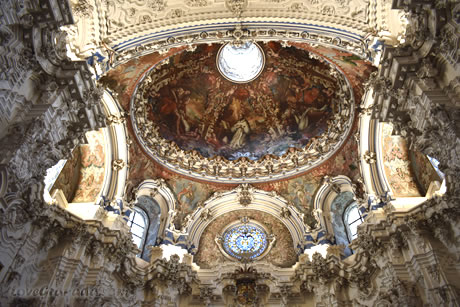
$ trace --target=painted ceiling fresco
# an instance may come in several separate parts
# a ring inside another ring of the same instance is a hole
[[[89,143],[80,146],[81,158],[81,162],[79,182],[72,202],[76,203],[81,202],[94,202],[101,191],[104,180],[105,168],[105,145],[106,143],[102,129],[99,130],[87,132],[86,137]]]
[[[224,228],[231,223],[239,220],[243,217],[247,217],[256,221],[262,224],[274,234],[276,239],[274,246],[266,256],[262,260],[279,267],[290,267],[295,264],[297,260],[297,256],[289,230],[276,218],[269,214],[260,211],[250,210],[239,210],[224,214],[209,224],[203,233],[200,239],[199,248],[194,258],[194,262],[204,269],[209,269],[225,262],[229,261],[219,250],[215,240],[216,236],[221,235]]]
[[[94,202],[101,191],[105,173],[105,146],[106,142],[104,136],[103,129],[95,131],[90,131],[86,133],[86,138],[88,143],[75,148],[72,154],[72,158],[68,160],[54,184],[51,190],[51,194],[56,189],[62,190],[68,202],[78,203],[87,202]]]
[[[333,177],[339,175],[343,175],[347,176],[356,182],[360,176],[359,172],[358,153],[358,146],[354,137],[351,137],[343,147],[338,154],[333,157],[310,172],[294,178],[290,179],[266,183],[254,184],[254,187],[267,191],[273,191],[279,194],[294,205],[298,209],[305,214],[305,222],[312,228],[316,227],[316,222],[312,215],[314,195],[317,189],[322,183],[323,177],[327,175]],[[237,185],[218,184],[199,181],[198,179],[185,178],[167,169],[156,163],[145,154],[137,143],[133,142],[129,149],[131,159],[127,192],[128,194],[144,180],[150,178],[162,178],[168,183],[178,202],[176,219],[174,223],[177,229],[181,229],[183,219],[211,196],[215,191],[224,191],[232,189]],[[351,132],[356,132],[356,129]]]
[[[223,78],[216,68],[216,56],[221,44],[201,45],[193,52],[183,52],[169,58],[168,64],[163,65],[151,72],[157,77],[149,89],[145,93],[151,108],[150,118],[159,128],[160,135],[167,140],[174,141],[182,150],[195,150],[205,157],[222,156],[229,160],[235,160],[241,157],[256,160],[267,154],[282,155],[291,147],[303,148],[309,140],[325,131],[328,119],[336,112],[332,98],[336,92],[338,86],[335,79],[330,76],[330,66],[310,57],[308,52],[292,47],[283,49],[279,43],[260,44],[266,53],[266,64],[263,72],[256,80],[245,84],[236,84]]]
[[[383,132],[383,153],[384,155],[383,160],[386,177],[393,192],[393,195],[397,197],[415,197],[422,196],[418,189],[413,171],[410,166],[409,150],[407,142],[402,136],[392,135],[393,126],[384,123]]]
[[[72,200],[75,194],[79,181],[79,177],[80,173],[79,169],[81,166],[81,152],[79,147],[76,147],[73,151],[70,159],[67,160],[65,164],[58,177],[54,183],[50,191],[51,196],[55,190],[60,189],[68,201]]]
[[[131,144],[129,148],[129,155],[128,194],[143,180],[153,178],[162,178],[166,181],[178,200],[179,205],[175,223],[177,229],[181,228],[182,220],[199,205],[211,196],[215,192],[233,189],[236,185],[211,182],[204,182],[197,178],[180,175],[169,170],[157,163],[147,155],[136,141],[131,129],[130,132]],[[292,203],[305,214],[305,222],[311,227],[315,227],[315,221],[312,215],[312,200],[325,175],[333,176],[344,175],[355,181],[359,178],[358,147],[354,137],[350,137],[338,152],[325,162],[308,172],[292,178],[273,182],[254,184],[257,189],[276,192]],[[181,50],[173,50],[167,54],[152,54],[136,59],[114,68],[102,79],[102,83],[110,88],[117,96],[117,100],[124,109],[128,112],[131,97],[138,81],[145,72],[160,61]],[[355,100],[359,103],[364,92],[363,83],[374,69],[368,62],[357,58],[350,53],[328,48],[318,47],[314,48],[306,43],[293,44],[297,47],[321,55],[341,69],[350,82],[354,92]],[[298,97],[305,97],[306,88],[297,93]],[[174,125],[170,128],[174,132],[178,127]],[[184,125],[180,122],[179,129],[184,129]],[[272,57],[269,50],[265,57]],[[356,127],[351,132],[352,136],[356,131]],[[316,106],[321,108],[320,100]],[[173,94],[168,93],[174,99]],[[232,103],[233,99],[227,103]]]

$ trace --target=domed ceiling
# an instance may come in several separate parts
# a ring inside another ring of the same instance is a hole
[[[259,76],[253,81],[241,84],[232,82],[223,77],[217,68],[216,59],[221,44],[200,45],[193,51],[181,51],[167,58],[150,69],[139,82],[131,101],[131,114],[135,132],[144,150],[155,160],[173,171],[198,177],[205,180],[224,182],[256,182],[283,178],[306,171],[318,165],[336,152],[346,138],[352,125],[354,114],[353,93],[342,73],[323,58],[300,48],[284,47],[275,42],[259,44],[265,55],[265,67]]]
[[[201,174],[187,171],[185,161],[187,150],[180,151],[179,146],[173,146],[171,153],[184,153],[183,158],[175,160],[181,161],[183,169],[175,170],[166,158],[155,160],[138,137],[142,129],[151,133],[150,137],[155,133],[153,121],[147,117],[148,121],[141,125],[133,121],[134,116],[127,117],[129,132],[129,170],[126,190],[128,196],[144,180],[154,178],[163,178],[176,196],[178,201],[177,214],[175,221],[176,228],[180,230],[184,223],[184,219],[214,193],[234,188],[239,181],[233,179],[233,184],[228,184],[229,181],[209,180]],[[276,193],[286,199],[305,215],[306,222],[313,228],[315,221],[312,214],[312,203],[313,197],[324,176],[344,175],[356,182],[359,177],[358,145],[356,139],[350,136],[356,131],[356,124],[353,124],[350,132],[340,134],[346,140],[340,148],[322,163],[308,171],[293,171],[292,177],[287,178],[280,173],[280,178],[286,180],[276,180],[275,175],[267,181],[253,184],[254,188]],[[145,98],[145,107],[140,105],[136,98],[141,99],[139,88],[153,70],[174,65],[187,53],[182,53],[186,46],[179,48],[171,49],[166,53],[151,53],[131,60],[115,67],[100,80],[101,84],[110,90],[125,112],[131,115],[137,114],[135,118],[142,118],[134,106],[146,111],[146,116],[151,116],[151,105]],[[276,43],[260,44],[264,50],[267,61],[277,54],[308,51],[320,65],[328,65],[320,61],[331,63],[343,73],[352,87],[357,106],[364,92],[364,83],[374,68],[370,63],[349,52],[328,47],[311,45],[307,43],[288,42],[293,48],[283,47]],[[199,154],[195,160],[203,162],[202,166],[195,162],[195,170],[215,162],[219,162],[217,157],[202,159]],[[247,165],[270,161],[270,159],[248,160],[240,159],[227,161],[240,163],[234,168],[239,172],[242,162],[248,162]],[[220,46],[198,46],[195,53],[209,48],[216,52]],[[160,137],[156,140],[159,149],[165,148],[159,145],[172,142]],[[245,89],[252,84],[233,84],[233,86]],[[281,164],[281,159],[272,158],[271,162]],[[225,81],[218,72],[214,71],[215,76]],[[314,122],[313,112],[308,119]],[[269,47],[273,50],[274,55],[267,51]],[[214,58],[210,67],[215,69]],[[292,159],[287,159],[292,168]],[[295,97],[301,97],[307,90]],[[300,149],[293,152],[301,154]],[[184,129],[183,123],[178,129]],[[174,126],[170,128],[174,132],[176,128]],[[317,144],[314,139],[309,142]],[[264,74],[269,66],[265,66]]]

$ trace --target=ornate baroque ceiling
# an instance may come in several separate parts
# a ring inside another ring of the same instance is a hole
[[[280,44],[273,42],[260,44],[266,51],[267,65],[260,77],[271,82],[264,84],[257,79],[251,83],[240,85],[228,82],[215,70],[215,55],[220,45],[197,45],[196,49],[174,48],[165,53],[151,53],[131,60],[112,68],[99,82],[110,89],[126,113],[131,113],[128,122],[130,139],[129,156],[128,193],[143,180],[151,178],[164,178],[176,196],[179,204],[174,222],[177,229],[183,228],[183,219],[217,191],[225,191],[242,182],[240,164],[234,166],[234,175],[229,172],[226,181],[212,175],[213,167],[209,167],[210,175],[203,176],[196,162],[191,170],[187,168],[189,163],[184,163],[185,155],[194,152],[206,162],[213,163],[218,159],[211,157],[207,158],[197,150],[215,150],[214,143],[200,131],[201,118],[206,117],[204,123],[209,126],[211,120],[220,127],[213,133],[221,133],[218,141],[225,145],[223,141],[227,137],[227,148],[234,135],[231,131],[231,125],[235,125],[237,121],[234,117],[233,105],[245,106],[244,115],[250,114],[251,104],[258,103],[262,109],[267,100],[258,98],[255,94],[250,98],[250,91],[262,91],[275,102],[279,109],[275,114],[282,119],[285,113],[286,122],[281,127],[286,130],[294,130],[299,139],[292,143],[294,153],[301,153],[313,143],[310,139],[314,130],[305,129],[305,133],[298,133],[298,122],[294,119],[312,107],[318,111],[308,113],[312,127],[321,128],[316,131],[319,136],[327,136],[329,129],[338,129],[334,124],[327,127],[327,121],[344,120],[348,126],[337,136],[343,139],[316,167],[297,171],[288,155],[292,152],[269,155],[275,163],[285,158],[291,166],[291,174],[285,169],[284,180],[282,170],[277,178],[266,174],[265,181],[253,185],[259,189],[276,192],[305,214],[306,222],[312,226],[316,223],[312,215],[312,199],[324,176],[344,175],[354,180],[359,178],[359,167],[356,138],[351,136],[356,132],[356,120],[333,115],[340,108],[352,115],[358,106],[364,92],[364,84],[373,68],[371,64],[351,53],[328,47],[292,42]],[[221,120],[212,119],[205,110],[206,96],[212,101],[220,92],[212,92],[211,83],[218,84],[222,90],[231,91],[230,97],[223,95],[217,105],[221,107],[219,116],[227,118],[227,130]],[[348,95],[356,100],[347,108],[343,107],[344,101],[333,105],[332,100],[339,100],[337,88],[344,78],[352,91]],[[191,70],[188,75],[184,73],[176,80],[156,84],[156,88],[148,85],[149,79],[165,80],[181,71],[181,65],[184,72]],[[221,157],[220,162],[237,164],[242,161],[250,165],[260,162],[248,158],[231,160]],[[160,159],[149,150],[169,147],[171,151]],[[281,53],[289,62],[302,57],[304,64],[294,63],[291,68],[279,58]],[[266,118],[260,115],[260,123],[256,120],[248,119],[269,129],[271,125],[266,123]],[[262,156],[269,147],[267,141],[260,141]],[[146,142],[154,133],[158,136],[157,143]],[[154,89],[152,97],[146,90],[146,96],[142,95],[144,89]],[[169,157],[182,155],[171,164]],[[188,135],[183,120],[179,120],[181,115],[187,121]],[[326,86],[333,87],[334,93],[328,93]],[[180,114],[178,110],[186,105],[185,113]],[[276,70],[284,64],[284,74]],[[193,58],[203,58],[191,65]],[[183,142],[190,139],[200,144]],[[153,126],[161,126],[163,130],[155,130]],[[270,137],[270,131],[265,131],[265,137]],[[151,146],[162,142],[165,146]],[[159,116],[161,110],[165,113],[163,118]],[[190,77],[197,73],[199,78]],[[242,151],[239,147],[232,152]],[[188,59],[190,66],[184,65]],[[154,96],[160,92],[161,98]],[[258,115],[254,110],[252,117]],[[245,181],[251,178],[246,176]]]
[[[114,0],[104,1],[87,0],[81,1],[73,0],[73,10],[77,23],[72,34],[76,39],[73,44],[73,51],[79,56],[87,57],[91,55],[91,49],[104,43],[119,52],[138,46],[146,46],[157,41],[174,35],[201,31],[207,31],[211,28],[219,27],[224,29],[237,21],[243,21],[254,27],[271,29],[282,27],[286,29],[320,32],[332,31],[338,36],[344,35],[353,40],[358,40],[370,32],[387,30],[396,35],[400,29],[393,27],[394,11],[392,14],[390,1],[345,0],[325,2],[316,0],[301,1],[293,0],[190,0],[150,0],[144,1]],[[78,32],[87,33],[79,36]]]
[[[252,183],[254,187],[281,196],[302,214],[304,223],[313,230],[317,225],[313,210],[313,198],[324,177],[346,175],[356,183],[359,179],[358,145],[353,134],[357,132],[356,116],[364,91],[364,83],[373,69],[370,62],[374,54],[368,44],[380,37],[379,31],[389,30],[394,37],[400,29],[391,29],[389,3],[352,0],[329,3],[288,1],[170,1],[154,0],[140,3],[133,1],[102,2],[86,0],[73,5],[77,23],[66,30],[72,55],[92,65],[100,84],[110,91],[127,116],[129,154],[126,192],[128,200],[134,188],[145,179],[163,178],[178,201],[171,227],[185,232],[188,218],[213,194],[231,189],[242,183]],[[233,83],[221,76],[216,66],[217,52],[222,45],[236,39],[257,42],[265,53],[265,67],[255,80],[243,84]],[[268,259],[278,266],[288,266],[295,262],[295,250],[290,251],[289,258],[282,258],[282,250],[275,248]],[[197,261],[204,266],[215,266],[209,261]],[[218,232],[221,226],[214,226]]]
[[[261,45],[267,57],[264,70],[257,79],[248,83],[239,84],[226,80],[216,68],[216,59],[220,44],[199,45],[194,52],[186,51],[179,52],[157,64],[144,75],[131,99],[131,117],[136,135],[142,147],[157,162],[179,173],[205,180],[221,182],[258,182],[283,178],[304,172],[318,165],[335,153],[345,140],[352,126],[354,115],[354,99],[353,92],[342,74],[322,57],[298,47],[283,48],[279,43],[273,42]]]

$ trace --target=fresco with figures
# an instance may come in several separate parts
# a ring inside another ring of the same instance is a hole
[[[78,188],[77,188],[72,202],[92,202],[96,201],[98,196],[101,191],[104,179],[105,169],[105,142],[103,130],[98,130],[96,131],[91,131],[86,133],[86,137],[89,143],[81,146],[80,145],[81,159],[81,164]]]
[[[302,148],[314,137],[323,133],[327,127],[327,121],[337,110],[333,97],[337,89],[336,80],[330,76],[330,66],[310,57],[308,52],[294,47],[283,48],[277,43],[261,44],[266,54],[266,64],[263,72],[256,80],[245,84],[235,84],[222,77],[216,68],[215,60],[220,44],[198,46],[194,52],[183,52],[170,57],[167,63],[154,70],[151,74],[157,76],[150,89],[145,92],[151,107],[150,117],[159,128],[160,134],[163,138],[175,142],[182,150],[195,150],[205,157],[222,156],[230,160],[246,157],[255,160],[267,154],[282,156],[290,147]]]
[[[291,179],[281,181],[256,184],[253,186],[266,191],[275,191],[284,198],[296,207],[300,212],[304,214],[304,221],[306,225],[313,229],[318,225],[313,213],[313,201],[318,188],[322,185],[324,176],[334,177],[340,175],[344,175],[350,178],[354,183],[358,183],[360,177],[359,168],[359,163],[357,157],[358,146],[355,138],[350,138],[338,154],[308,173]]]
[[[383,131],[383,152],[384,156],[383,158],[386,177],[391,187],[394,196],[399,197],[415,197],[422,196],[417,187],[414,174],[410,166],[409,148],[406,140],[402,136],[392,135],[392,126],[388,124],[384,124]]]
[[[96,202],[98,196],[101,191],[104,180],[105,170],[106,141],[102,130],[86,132],[86,136],[88,143],[75,148],[72,154],[72,158],[68,160],[54,184],[51,190],[52,194],[55,189],[61,189],[68,202],[80,203],[85,202]]]
[[[50,193],[52,196],[55,190],[61,190],[68,201],[72,200],[78,187],[79,181],[79,169],[81,166],[81,152],[79,147],[76,147],[72,152],[71,158],[67,160],[64,166],[55,182],[50,190]]]
[[[265,118],[260,118],[260,124],[255,116],[247,116],[255,102],[261,101],[248,89],[264,90],[263,84],[256,85],[258,78],[252,83],[239,85],[231,83],[220,76],[215,67],[215,58],[209,57],[207,66],[202,73],[208,79],[199,80],[187,79],[191,83],[186,83],[186,75],[176,82],[170,82],[169,86],[176,89],[174,93],[165,88],[159,91],[167,97],[163,100],[154,96],[149,98],[152,106],[165,112],[171,137],[181,132],[177,139],[190,138],[196,143],[205,141],[208,152],[223,150],[233,140],[232,126],[237,123],[236,116],[238,112],[243,112],[251,130],[244,137],[248,145],[257,135],[257,126],[263,124],[277,131],[275,123],[267,122]],[[358,146],[354,137],[350,137],[338,152],[327,161],[307,173],[286,180],[257,184],[253,187],[267,191],[274,191],[292,203],[304,216],[305,222],[313,229],[316,225],[312,208],[314,196],[325,175],[331,176],[346,175],[355,182],[359,179]],[[166,169],[148,157],[137,143],[135,137],[130,129],[130,137],[133,141],[129,148],[130,166],[128,177],[128,194],[143,180],[153,178],[164,178],[178,200],[179,209],[174,223],[177,229],[182,228],[185,217],[215,192],[233,189],[237,185],[203,182],[198,178],[183,176]],[[288,74],[280,76],[278,70],[271,71],[269,62],[264,71],[266,80],[270,80],[265,89],[273,97],[278,97],[286,103],[276,114],[292,126],[286,125],[286,131],[296,132],[292,135],[299,137],[298,141],[308,141],[308,128],[299,134],[298,125],[294,115],[299,113],[290,114],[285,111],[298,105],[293,102],[299,102],[305,110],[308,104],[321,111],[308,111],[309,127],[321,127],[321,118],[326,118],[333,107],[323,101],[328,97],[327,86],[320,85],[307,87],[306,78],[290,73],[290,78],[294,79],[292,88],[286,85]],[[364,90],[363,83],[374,69],[368,62],[358,59],[349,53],[319,46],[314,48],[305,43],[291,43],[296,48],[282,48],[277,44],[260,44],[264,49],[267,61],[274,63],[279,60],[280,55],[289,59],[296,59],[296,53],[301,54],[308,52],[317,54],[336,65],[347,77],[353,88],[355,99],[359,104]],[[176,54],[168,60],[177,63],[187,54],[179,50],[172,50],[167,54],[153,54],[134,59],[113,69],[103,79],[117,95],[121,106],[128,112],[130,98],[139,79],[149,69],[171,55]],[[224,125],[217,121],[218,128],[210,135],[220,135],[221,139],[213,141],[201,137],[200,123],[197,119],[212,117],[204,111],[206,106],[203,102],[206,92],[211,93],[224,101],[225,106],[219,111],[229,130],[224,130]],[[218,84],[220,89],[235,88],[228,99],[220,98],[219,93],[211,90],[210,84]],[[216,46],[199,47],[206,54],[214,54]],[[177,106],[187,106],[187,112],[180,111]],[[166,60],[159,70],[169,66]],[[232,152],[244,152],[240,147]],[[328,66],[317,61],[322,68]],[[186,120],[188,129],[182,120],[181,116]],[[198,88],[192,88],[192,84],[198,85]],[[198,67],[191,65],[190,70]],[[227,144],[223,140],[227,135]],[[356,133],[356,126],[351,134]],[[321,110],[326,104],[326,110]],[[266,131],[266,137],[271,133]]]
[[[324,176],[328,175],[332,177],[340,175],[344,175],[350,177],[354,182],[358,182],[359,176],[359,163],[357,158],[357,152],[358,148],[356,140],[352,137],[347,142],[337,155],[336,155],[310,172],[290,179],[265,183],[256,184],[252,185],[258,189],[276,192],[294,205],[300,212],[304,213],[304,218],[307,225],[314,229],[316,225],[316,221],[313,216],[313,201],[316,191],[321,184]],[[198,206],[212,195],[216,191],[220,192],[232,189],[236,187],[236,185],[210,183],[200,182],[199,180],[191,178],[186,178],[166,169],[154,162],[144,154],[137,143],[133,143],[130,147],[130,157],[134,157],[130,169],[128,180],[128,194],[139,184],[144,180],[150,178],[164,178],[176,197],[178,204],[178,213],[175,220],[175,225],[177,229],[181,229],[181,224],[185,217],[193,211]]]

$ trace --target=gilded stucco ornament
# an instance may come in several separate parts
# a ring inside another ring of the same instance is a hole
[[[237,198],[240,204],[245,207],[249,205],[253,201],[253,197],[254,189],[253,187],[248,185],[249,184],[241,184],[237,189]]]
[[[196,73],[204,78],[213,74],[207,66],[199,67],[203,63],[190,60],[186,64],[166,64],[162,62],[152,68],[139,82],[131,101],[131,109],[130,113],[135,133],[141,145],[152,159],[175,172],[203,180],[228,183],[263,182],[269,180],[276,180],[303,173],[321,164],[333,155],[342,145],[348,137],[355,113],[353,92],[343,74],[323,58],[313,53],[308,53],[309,60],[300,65],[324,65],[320,72],[329,76],[320,84],[332,84],[330,80],[335,82],[333,94],[317,106],[309,101],[316,98],[305,97],[299,103],[304,104],[300,112],[298,106],[292,110],[281,110],[282,106],[276,107],[280,102],[266,89],[261,85],[274,68],[272,63],[264,69],[264,73],[254,81],[247,83],[250,89],[232,88],[218,78],[214,87],[221,86],[219,91],[209,85],[205,90],[210,92],[204,96],[194,88],[184,87],[180,78]],[[312,114],[325,114],[334,110],[322,120],[321,128],[317,128],[310,118]],[[243,108],[248,108],[252,104],[257,105],[264,120],[256,119],[256,113],[246,114]],[[191,57],[203,57],[203,47],[196,51],[181,53],[185,60]],[[192,105],[203,108],[204,112],[193,109]],[[287,50],[298,50],[294,47],[281,47]],[[181,65],[184,70],[179,72],[175,67]],[[290,63],[290,58],[278,60]],[[313,134],[307,129],[319,129]],[[279,143],[282,138],[290,142]],[[269,121],[271,126],[262,129]],[[284,123],[289,120],[289,127]],[[174,85],[170,85],[175,78]]]
[[[187,6],[194,7],[204,7],[208,5],[208,0],[186,0],[185,3]]]
[[[248,0],[226,0],[225,5],[226,3],[227,8],[238,17],[240,17],[244,10],[247,6],[248,4]]]

